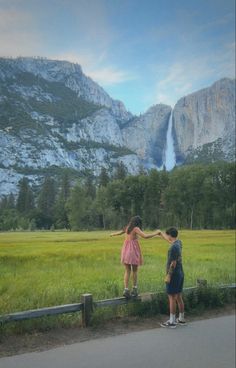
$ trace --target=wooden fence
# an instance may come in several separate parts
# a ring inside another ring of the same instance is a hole
[[[14,321],[28,320],[45,316],[56,315],[68,313],[78,312],[82,312],[82,323],[83,327],[88,327],[94,308],[100,308],[112,306],[118,306],[127,304],[132,303],[152,301],[156,297],[164,292],[160,292],[158,293],[148,293],[142,294],[135,298],[127,299],[123,297],[103,300],[93,301],[93,297],[92,294],[83,294],[81,297],[81,302],[79,303],[69,304],[57,306],[43,308],[19,312],[4,315],[0,315],[0,323],[6,323]],[[187,293],[191,291],[195,290],[200,287],[207,287],[207,280],[197,280],[197,286],[193,287],[185,288],[183,293]],[[219,288],[222,289],[236,289],[236,284],[220,285]]]

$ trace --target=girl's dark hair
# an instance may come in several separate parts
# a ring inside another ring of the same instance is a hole
[[[128,234],[130,234],[135,227],[140,227],[138,228],[142,229],[142,220],[140,216],[135,216],[131,218],[126,228],[127,235]]]

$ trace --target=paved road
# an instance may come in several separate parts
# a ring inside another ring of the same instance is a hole
[[[235,316],[227,316],[218,318],[190,323],[187,327],[180,326],[174,330],[158,329],[138,332],[107,338],[89,341],[66,346],[43,352],[26,354],[0,359],[0,368],[122,368],[214,368],[231,368],[235,367],[235,350],[234,346],[235,338]]]

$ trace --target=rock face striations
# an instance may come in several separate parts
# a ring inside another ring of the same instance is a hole
[[[173,116],[173,135],[177,164],[196,160],[209,161],[220,159],[232,160],[234,143],[234,116],[235,112],[234,93],[234,81],[229,79],[220,80],[211,87],[182,98],[171,112],[171,106],[161,104],[153,106],[145,113],[137,117],[128,112],[122,102],[113,99],[96,83],[84,74],[80,66],[69,62],[36,58],[18,58],[14,59],[0,58],[0,196],[11,192],[16,193],[19,179],[27,175],[31,182],[37,184],[45,174],[54,174],[61,170],[68,169],[79,174],[89,170],[97,176],[103,166],[111,172],[118,162],[123,162],[129,173],[136,174],[142,166],[146,169],[163,167],[166,151],[166,137],[170,116]]]
[[[173,114],[175,145],[178,162],[194,161],[207,162],[211,162],[219,160],[234,160],[235,124],[235,80],[225,78],[216,82],[210,87],[184,97],[178,101],[174,108]]]

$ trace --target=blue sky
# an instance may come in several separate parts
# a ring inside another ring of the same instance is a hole
[[[154,104],[162,102],[173,106],[180,97],[206,86],[223,77],[234,77],[235,63],[234,0],[201,0],[195,1],[185,0],[171,1],[152,0],[12,0],[0,0],[0,56],[44,56],[50,58],[64,59],[80,63],[85,73],[99,83],[114,98],[121,99],[132,113],[138,114]]]

